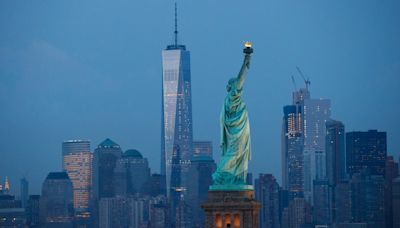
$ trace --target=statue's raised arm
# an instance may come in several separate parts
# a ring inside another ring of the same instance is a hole
[[[239,73],[237,77],[238,83],[238,89],[242,90],[247,74],[249,68],[250,62],[251,57],[250,54],[245,54],[244,60],[241,68]]]
[[[247,75],[247,72],[250,66],[251,54],[253,52],[252,45],[250,42],[246,42],[245,45],[245,49],[242,51],[246,54],[245,55],[242,66],[239,73],[237,77],[238,83],[238,89],[240,89],[240,91],[243,87],[243,85]]]

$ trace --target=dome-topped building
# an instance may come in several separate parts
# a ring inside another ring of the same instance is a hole
[[[143,157],[142,155],[138,150],[134,149],[128,149],[130,150],[126,150],[122,156],[124,157],[128,157],[133,158],[142,159]]]

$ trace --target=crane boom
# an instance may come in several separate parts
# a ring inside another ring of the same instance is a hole
[[[307,79],[306,79],[303,73],[297,65],[296,68],[300,75],[303,79],[306,85],[306,89],[308,89],[308,87],[311,83],[308,77]]]

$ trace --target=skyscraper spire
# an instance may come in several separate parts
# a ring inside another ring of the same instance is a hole
[[[175,41],[174,43],[176,48],[178,45],[178,26],[177,11],[177,4],[175,1],[175,29],[174,34]]]

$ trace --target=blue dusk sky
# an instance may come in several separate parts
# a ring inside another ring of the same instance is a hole
[[[31,1],[1,0],[0,5],[0,181],[8,176],[14,193],[19,193],[19,179],[25,175],[30,182],[31,193],[40,193],[41,185],[48,172],[61,170],[61,142],[70,139],[90,139],[92,151],[104,139],[109,137],[126,149],[135,148],[148,158],[153,172],[159,172],[160,156],[161,98],[161,50],[173,42],[174,0],[117,1],[90,0],[84,1]],[[388,132],[388,153],[398,158],[400,150],[400,105],[400,1],[396,0],[283,1],[179,0],[178,4],[179,18],[179,43],[187,45],[191,58],[194,139],[213,141],[215,158],[219,161],[219,114],[226,92],[225,87],[229,78],[237,75],[243,57],[242,50],[243,41],[252,40],[255,49],[249,74],[244,89],[244,97],[249,111],[252,139],[252,158],[250,170],[256,175],[261,172],[274,174],[280,182],[281,176],[280,137],[284,104],[291,104],[291,94],[294,89],[290,76],[295,75],[298,87],[305,85],[294,68],[298,65],[311,81],[311,96],[315,98],[329,98],[332,102],[332,118],[343,121],[347,131],[375,129]]]

